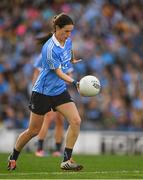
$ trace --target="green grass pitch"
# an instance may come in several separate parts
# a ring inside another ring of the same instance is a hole
[[[39,158],[30,153],[22,153],[17,163],[17,169],[14,171],[7,171],[7,160],[8,154],[0,154],[0,179],[143,179],[143,156],[137,155],[128,155],[124,156],[110,155],[98,155],[100,156],[92,155],[74,155],[74,159],[78,162],[82,164],[85,168],[83,170],[79,172],[63,171],[59,168],[60,163],[62,159],[61,157],[51,157],[53,156]]]

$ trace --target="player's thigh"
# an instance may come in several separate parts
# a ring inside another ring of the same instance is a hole
[[[43,115],[39,115],[32,112],[30,114],[30,120],[28,129],[31,131],[36,131],[36,132],[40,131],[41,128],[43,123],[44,117]]]
[[[49,112],[45,114],[44,119],[44,123],[50,124],[56,117],[56,113],[53,111],[49,111]]]
[[[64,117],[68,120],[70,124],[73,123],[80,124],[81,120],[79,114],[79,113],[76,106],[74,102],[70,102],[63,104],[56,107],[56,110],[61,113],[62,113]]]
[[[55,121],[56,119],[56,124],[60,124],[63,125],[64,121],[64,117],[60,112],[56,111],[55,114],[56,114],[56,118]]]

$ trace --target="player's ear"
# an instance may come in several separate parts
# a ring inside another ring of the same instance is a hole
[[[57,25],[56,24],[55,29],[56,31],[62,29]]]

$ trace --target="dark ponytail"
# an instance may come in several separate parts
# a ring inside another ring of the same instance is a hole
[[[45,44],[47,40],[51,38],[53,34],[54,33],[50,32],[48,34],[37,37],[36,38],[37,44],[44,45]]]

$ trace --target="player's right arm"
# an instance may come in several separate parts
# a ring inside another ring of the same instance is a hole
[[[62,71],[62,65],[60,59],[60,55],[58,51],[56,51],[56,48],[54,51],[52,47],[51,49],[49,45],[48,50],[47,52],[47,48],[45,48],[46,52],[45,50],[46,53],[45,53],[44,52],[44,48],[43,51],[44,57],[47,57],[45,59],[45,68],[49,69],[54,70],[54,71],[60,79],[61,79],[68,83],[74,83],[72,84],[76,85],[76,81],[68,75]],[[47,55],[46,56],[44,55],[46,54]]]
[[[61,68],[57,68],[56,70],[55,68],[55,72],[60,78],[68,83],[73,83],[74,81],[75,80],[68,75],[63,72]]]

